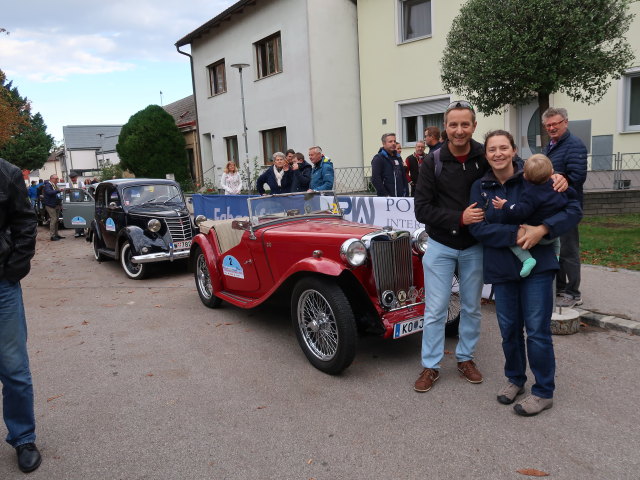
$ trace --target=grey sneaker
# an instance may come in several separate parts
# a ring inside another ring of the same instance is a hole
[[[504,387],[498,392],[497,399],[499,403],[506,405],[512,404],[517,396],[523,394],[525,390],[524,387],[519,387],[510,382],[509,381],[505,387]]]
[[[536,415],[544,410],[549,409],[553,406],[553,399],[548,399],[539,397],[532,394],[514,406],[514,409],[517,414],[524,416],[532,416]]]
[[[576,301],[571,295],[565,294],[561,294],[556,297],[556,307],[567,308],[571,308],[576,305]]]
[[[583,301],[581,297],[574,297],[575,303],[576,301],[575,306],[578,306],[583,305]]]

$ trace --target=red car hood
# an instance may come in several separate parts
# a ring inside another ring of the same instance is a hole
[[[264,241],[277,241],[279,237],[286,237],[286,241],[298,241],[307,243],[311,246],[320,244],[327,245],[331,245],[335,244],[339,247],[343,241],[349,238],[360,238],[369,233],[382,230],[380,227],[362,224],[341,219],[306,219],[304,220],[289,222],[264,228]],[[295,240],[291,238],[295,236]]]

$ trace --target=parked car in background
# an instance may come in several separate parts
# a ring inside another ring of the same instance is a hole
[[[337,200],[332,192],[309,192],[248,198],[249,214],[248,218],[212,221],[200,215],[195,220],[201,232],[195,236],[191,249],[191,263],[199,296],[203,304],[211,308],[219,307],[223,301],[244,309],[255,307],[277,294],[283,294],[289,300],[292,322],[299,345],[310,362],[324,373],[337,374],[349,366],[354,359],[358,333],[368,333],[395,339],[423,330],[424,290],[421,259],[426,246],[427,235],[422,228],[412,233],[344,220]],[[457,326],[460,308],[456,293],[452,293],[450,321]]]
[[[94,217],[95,205],[93,196],[85,190],[81,188],[67,188],[62,193],[62,209],[63,223],[65,228],[84,229],[86,234]]]
[[[147,273],[149,263],[180,260],[188,258],[195,229],[185,203],[184,197],[179,185],[175,181],[160,179],[135,179],[117,179],[101,182],[95,190],[94,218],[91,222],[89,234],[86,238],[92,243],[95,259],[101,261],[110,258],[119,261],[126,275],[133,279],[143,279]]]

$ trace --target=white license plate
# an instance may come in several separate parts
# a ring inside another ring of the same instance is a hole
[[[395,339],[400,338],[404,336],[418,332],[423,330],[424,317],[415,318],[395,324],[394,329],[393,338]]]
[[[186,241],[176,242],[174,243],[174,247],[176,250],[187,249],[185,248],[190,248],[191,244],[191,240]]]

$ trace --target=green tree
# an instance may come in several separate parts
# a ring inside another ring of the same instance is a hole
[[[27,100],[22,98],[18,92],[17,87],[13,87],[12,82],[6,83],[6,76],[2,70],[0,70],[0,149],[16,135],[19,133],[20,129],[28,124],[30,110],[30,106]]]
[[[454,91],[466,98],[483,114],[499,113],[506,105],[525,105],[537,99],[540,113],[549,108],[549,94],[563,92],[576,102],[597,103],[609,88],[612,80],[619,78],[635,57],[625,37],[634,16],[628,12],[631,0],[469,0],[462,7],[451,28],[441,62],[443,87],[450,91]],[[542,128],[543,144],[548,140],[546,131]]]
[[[18,133],[13,136],[0,150],[0,157],[8,159],[13,163],[23,169],[34,170],[41,168],[45,163],[54,145],[54,140],[52,136],[46,133],[46,126],[40,113],[36,113],[34,116],[29,116],[26,123],[20,127]]]
[[[169,173],[174,173],[176,181],[183,182],[189,178],[188,158],[186,153],[184,137],[175,124],[173,117],[158,105],[150,105],[132,116],[122,128],[116,148],[122,168],[130,171],[138,177],[163,178]]]

